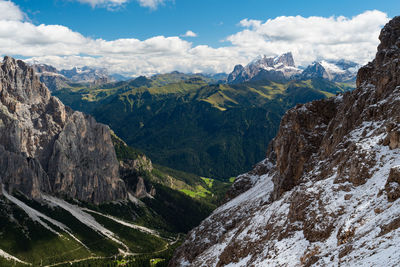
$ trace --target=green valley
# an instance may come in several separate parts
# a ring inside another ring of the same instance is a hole
[[[97,205],[72,199],[59,199],[44,195],[41,200],[30,199],[18,191],[14,191],[12,196],[4,192],[0,199],[0,246],[11,258],[0,258],[0,266],[26,266],[27,264],[51,266],[119,266],[166,266],[173,252],[187,232],[196,226],[212,212],[222,201],[231,183],[208,179],[192,174],[153,164],[149,158],[141,152],[128,146],[112,132],[112,138],[117,156],[121,166],[121,177],[126,183],[129,194],[129,200],[105,203]],[[145,193],[151,188],[153,192],[143,196],[137,195],[140,179],[143,179]]]
[[[67,88],[54,92],[64,103],[75,109],[90,113],[99,121],[109,125],[128,144],[146,153],[155,163],[202,176],[224,180],[249,170],[256,163],[264,157],[268,144],[277,132],[281,117],[286,110],[298,104],[335,95],[353,89],[353,84],[331,82],[321,78],[276,82],[264,80],[231,85],[217,83],[200,75],[191,75],[174,72],[170,74],[157,75],[150,78],[140,77],[131,81],[108,84],[93,88]],[[185,191],[193,196],[206,193],[200,186],[193,192]]]

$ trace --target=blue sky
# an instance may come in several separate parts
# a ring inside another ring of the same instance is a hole
[[[99,6],[94,8],[90,5],[70,0],[14,0],[35,24],[60,24],[66,26],[87,36],[109,40],[134,37],[140,39],[146,39],[156,35],[173,36],[179,36],[190,30],[198,34],[198,38],[189,40],[196,44],[206,44],[215,47],[222,46],[221,40],[230,35],[240,30],[238,23],[245,18],[260,20],[265,20],[281,16],[321,16],[325,17],[336,16],[352,17],[365,11],[376,9],[387,13],[389,17],[400,15],[400,2],[396,0],[310,0],[304,1],[292,0],[182,0],[166,1],[153,9],[140,6],[137,1],[130,1],[112,10]]]
[[[400,13],[400,2],[393,0],[371,0],[301,1],[283,0],[279,1],[259,0],[47,0],[18,0],[10,1],[0,0],[7,12],[0,13],[0,55],[9,55],[51,64],[59,68],[87,65],[95,67],[107,67],[112,71],[130,75],[151,74],[175,70],[185,71],[228,72],[237,63],[245,64],[259,54],[274,55],[292,50],[298,63],[303,65],[322,58],[332,59],[343,58],[363,63],[373,58],[378,43],[377,38],[380,29],[388,19]],[[197,37],[188,37],[182,36],[189,30],[195,33]],[[11,35],[2,41],[1,36]],[[16,14],[10,19],[7,14]],[[16,33],[9,29],[18,29]]]

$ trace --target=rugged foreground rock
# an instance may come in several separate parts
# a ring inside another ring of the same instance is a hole
[[[364,67],[358,73],[356,90],[333,98],[300,105],[286,113],[282,120],[279,132],[271,144],[266,159],[257,165],[253,171],[238,177],[229,195],[231,200],[219,208],[190,233],[171,261],[169,266],[272,266],[398,266],[400,262],[400,153],[400,17],[396,17],[385,26],[380,35],[381,42],[375,60]]]
[[[6,56],[0,67],[0,182],[9,193],[16,189],[30,197],[39,198],[42,192],[97,203],[126,198],[126,191],[124,183],[119,177],[119,166],[108,127],[98,123],[91,117],[80,112],[76,112],[66,107],[56,98],[51,96],[49,90],[40,82],[33,69],[23,62]]]

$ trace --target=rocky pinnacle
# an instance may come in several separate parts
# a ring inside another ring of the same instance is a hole
[[[93,118],[80,112],[76,112],[65,106],[56,98],[52,96],[44,84],[40,82],[33,69],[23,62],[6,56],[0,66],[0,181],[10,193],[17,189],[29,197],[40,198],[41,193],[45,193],[97,203],[126,198],[126,190],[123,182],[119,177],[119,166],[110,136],[109,128],[102,124],[97,123]]]

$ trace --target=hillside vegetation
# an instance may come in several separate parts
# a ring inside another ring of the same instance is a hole
[[[110,84],[94,88],[69,88],[54,92],[62,101],[73,108],[90,113],[99,121],[109,125],[116,133],[131,146],[141,150],[158,164],[196,174],[203,177],[210,177],[223,180],[247,171],[265,156],[268,144],[275,135],[279,127],[280,119],[286,110],[297,104],[328,97],[352,89],[352,84],[335,83],[322,79],[316,79],[280,82],[262,81],[232,85],[224,84],[211,84],[211,80],[198,75],[189,75],[172,73],[152,77],[151,79],[140,77],[132,81]]]

